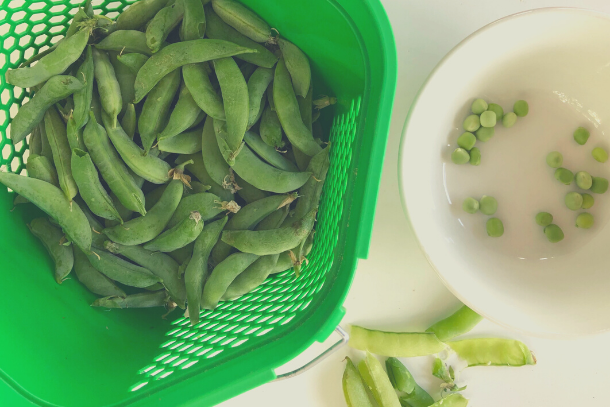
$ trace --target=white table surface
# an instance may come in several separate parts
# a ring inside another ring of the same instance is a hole
[[[369,257],[367,261],[360,261],[352,287],[345,303],[347,314],[342,323],[344,327],[353,322],[369,327],[407,331],[424,329],[436,320],[449,314],[459,307],[459,302],[443,285],[424,257],[402,210],[397,183],[397,152],[407,112],[418,90],[439,60],[459,42],[475,30],[503,16],[530,9],[554,6],[581,7],[610,12],[610,1],[602,0],[382,0],[393,26],[398,56],[398,79],[396,96]],[[471,407],[607,406],[609,402],[604,392],[610,381],[610,371],[607,366],[610,359],[609,334],[570,340],[548,340],[529,337],[508,330],[484,320],[468,335],[507,337],[521,340],[533,350],[538,360],[538,365],[518,368],[480,367],[465,369],[458,384],[468,384],[468,389],[463,394],[471,400]],[[281,382],[267,384],[223,403],[222,407],[262,406],[269,407],[345,407],[341,384],[345,356],[360,359],[362,355],[346,347],[301,376]],[[421,357],[404,360],[420,385],[431,392],[441,383],[431,376],[431,357]],[[283,370],[290,370],[329,345],[317,343]],[[337,341],[333,334],[327,342]]]

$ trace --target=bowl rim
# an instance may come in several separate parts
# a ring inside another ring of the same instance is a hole
[[[474,307],[444,276],[431,259],[422,242],[417,231],[413,226],[407,202],[407,194],[405,190],[405,181],[403,174],[405,167],[404,159],[405,155],[407,133],[412,115],[422,95],[427,89],[438,72],[454,54],[458,52],[470,41],[474,38],[482,35],[490,29],[507,21],[516,19],[533,14],[544,14],[567,11],[598,16],[610,20],[610,14],[595,10],[579,7],[541,7],[507,15],[491,22],[472,32],[451,49],[437,64],[429,74],[424,82],[417,92],[409,108],[402,130],[401,138],[398,150],[398,164],[397,169],[399,194],[404,215],[412,230],[418,245],[427,261],[447,289],[464,304],[480,315],[498,325],[521,334],[534,337],[550,339],[565,339],[585,337],[602,334],[610,331],[610,325],[606,328],[594,331],[578,332],[538,332],[522,328],[492,317],[478,307]]]

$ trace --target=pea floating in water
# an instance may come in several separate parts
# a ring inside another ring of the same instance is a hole
[[[472,214],[475,214],[479,209],[479,205],[480,207],[479,201],[471,197],[468,197],[463,201],[462,208],[465,212]]]
[[[570,192],[565,195],[564,201],[567,207],[572,210],[577,210],[581,208],[583,202],[583,198],[581,194],[577,192]]]
[[[471,109],[472,113],[479,115],[484,112],[488,109],[488,105],[486,101],[480,98],[475,100],[472,104]]]
[[[495,214],[497,210],[498,206],[497,200],[493,197],[484,195],[481,199],[480,202],[480,210],[483,214],[488,215],[490,216]]]
[[[545,227],[549,225],[553,222],[553,215],[547,212],[541,212],[536,215],[536,223],[541,226]]]
[[[581,228],[588,229],[592,227],[594,223],[594,217],[589,213],[584,212],[578,215],[576,219],[576,227]]]
[[[591,188],[592,184],[592,178],[590,174],[586,172],[582,171],[575,173],[575,181],[577,186],[582,189],[587,190]]]
[[[564,168],[557,168],[554,174],[555,178],[559,181],[566,185],[570,185],[571,184],[574,177],[573,173],[571,171]]]
[[[503,224],[501,220],[497,218],[491,218],[487,221],[486,226],[486,228],[488,236],[493,237],[500,237],[502,236],[504,232],[504,228]]]
[[[573,136],[574,140],[580,145],[584,145],[587,141],[590,135],[589,131],[583,127],[579,127],[574,131]]]
[[[544,233],[548,240],[552,243],[556,243],[564,239],[564,234],[562,230],[558,225],[554,224],[550,224],[544,228]]]
[[[451,160],[456,164],[464,164],[470,161],[470,156],[469,154],[465,149],[461,148],[457,148],[452,152],[451,156]]]
[[[492,138],[495,132],[494,128],[492,127],[480,127],[475,133],[478,140],[485,142]]]
[[[490,128],[494,127],[496,124],[496,116],[494,112],[490,111],[484,111],[480,116],[480,122],[481,126],[485,127]]]
[[[476,138],[473,133],[468,132],[464,132],[463,134],[458,137],[457,142],[458,146],[466,150],[471,150],[474,146],[476,142]]]
[[[463,125],[464,130],[468,131],[469,132],[473,132],[480,128],[480,120],[478,115],[470,115],[464,120]]]
[[[524,100],[519,100],[514,104],[513,109],[514,113],[519,117],[524,117],[528,114],[529,110],[529,106],[527,102]]]
[[[602,194],[606,192],[608,188],[608,180],[604,178],[600,177],[592,177],[592,185],[590,189],[591,192],[595,193]]]
[[[470,164],[476,166],[480,165],[481,161],[481,153],[479,148],[475,147],[474,146],[470,152]]]
[[[489,111],[491,111],[495,113],[496,117],[496,121],[498,122],[502,121],[504,114],[503,108],[499,105],[494,103],[490,103],[487,109]]]
[[[601,163],[605,163],[608,159],[608,153],[605,149],[598,147],[597,147],[592,150],[592,155],[595,160]]]
[[[560,168],[563,163],[563,158],[562,154],[556,151],[554,151],[547,154],[546,159],[546,163],[552,168]]]
[[[509,112],[504,115],[502,121],[504,127],[507,128],[514,126],[517,120],[517,115],[513,112]]]
[[[582,209],[587,209],[591,208],[594,204],[594,199],[592,195],[585,193],[583,193],[582,196],[583,198]]]

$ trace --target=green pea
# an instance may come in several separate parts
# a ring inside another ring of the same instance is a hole
[[[305,98],[310,88],[311,80],[311,70],[309,61],[306,55],[294,44],[280,37],[277,40],[284,61],[292,79],[296,95]]]
[[[466,132],[464,133],[458,137],[457,142],[458,146],[464,149],[469,151],[473,148],[477,140],[473,133],[467,132]]]
[[[358,371],[349,357],[346,357],[347,363],[342,379],[344,396],[348,406],[369,407],[373,407],[373,404],[369,397],[366,387]]]
[[[564,234],[562,230],[558,225],[554,224],[550,224],[544,228],[544,232],[548,240],[552,243],[556,243],[564,239]]]
[[[473,114],[480,115],[487,110],[488,110],[488,103],[484,100],[479,98],[479,99],[474,100],[471,106],[471,110]]]
[[[474,115],[470,115],[464,120],[463,125],[464,130],[469,132],[473,132],[477,130],[478,130],[481,125],[479,116],[472,114]]]
[[[85,58],[83,62],[79,67],[76,73],[76,78],[83,82],[84,85],[82,89],[74,93],[74,110],[73,114],[76,128],[79,129],[85,125],[89,117],[89,111],[91,108],[91,102],[93,93],[94,75],[94,65],[93,61],[92,46],[87,46],[85,54]]]
[[[264,160],[276,168],[281,170],[293,172],[298,172],[300,169],[273,148],[264,142],[259,135],[248,130],[245,134],[244,139],[247,145]]]
[[[584,212],[586,213],[581,213],[577,216],[576,221],[576,227],[581,228],[588,229],[592,227],[594,223],[594,218],[592,214]]]
[[[570,185],[574,179],[574,175],[571,171],[564,168],[557,168],[554,173],[555,178],[562,183],[566,185]]]
[[[168,2],[167,0],[141,0],[131,5],[119,15],[116,22],[118,30],[136,30],[141,28],[159,12],[163,8],[165,7]]]
[[[461,148],[456,148],[451,154],[451,159],[453,163],[458,164],[464,164],[468,163],[470,159],[470,155],[469,154],[465,149]]]
[[[477,366],[514,366],[535,365],[536,361],[533,355],[526,345],[519,341],[499,338],[482,338],[480,339],[468,339],[457,341],[448,342],[448,344],[457,354],[462,359],[468,363],[468,367]]]
[[[470,164],[475,166],[479,166],[481,162],[481,153],[479,148],[475,147],[470,151]]]
[[[466,333],[472,330],[472,329],[484,318],[465,305],[463,305],[460,309],[448,317],[442,320],[437,322],[428,328],[425,332],[430,332],[435,334],[439,340],[444,342],[455,337]]]
[[[96,249],[86,254],[90,262],[97,270],[111,279],[125,285],[138,288],[144,288],[161,281],[158,277],[153,274],[148,269],[138,266],[108,252],[100,249]]]
[[[584,145],[587,141],[590,135],[589,131],[583,127],[579,127],[574,131],[573,136],[574,140],[580,145]]]
[[[496,117],[494,112],[490,111],[484,111],[480,116],[480,123],[482,127],[493,128],[496,124]]]
[[[513,109],[514,113],[519,117],[526,117],[529,111],[529,107],[528,103],[524,100],[519,100],[514,104]]]
[[[121,297],[106,297],[95,300],[91,305],[93,307],[100,307],[113,309],[114,308],[124,309],[131,308],[140,308],[163,307],[167,306],[169,298],[165,290],[161,290],[159,291],[138,293],[129,295],[123,298]]]
[[[563,158],[562,154],[556,151],[554,151],[549,153],[546,157],[546,164],[552,168],[560,168],[563,163]]]
[[[591,192],[601,194],[605,193],[608,189],[608,180],[604,178],[600,177],[592,177],[592,185],[590,189]]]
[[[486,223],[486,228],[488,236],[493,237],[501,237],[504,233],[504,228],[503,224],[501,220],[497,218],[490,218]]]
[[[463,201],[462,208],[465,212],[472,214],[478,212],[479,208],[479,201],[471,197],[468,197]]]
[[[67,136],[66,125],[55,108],[51,107],[46,111],[44,119],[45,129],[46,135],[52,151],[54,164],[57,171],[60,186],[66,195],[66,197],[70,200],[76,196],[78,192],[78,187],[73,177],[71,165],[71,150]]]
[[[258,120],[261,117],[264,106],[264,96],[269,84],[273,79],[274,71],[268,68],[258,67],[249,78],[247,83],[249,102],[249,111],[247,128],[250,129]]]
[[[60,285],[67,277],[71,271],[74,263],[73,246],[63,246],[60,241],[64,238],[64,234],[59,228],[55,226],[46,218],[35,218],[28,226],[30,230],[42,243],[53,260],[55,267],[55,280]]]
[[[547,212],[540,212],[536,215],[535,219],[537,224],[541,226],[545,227],[549,225],[553,222],[553,215]]]
[[[565,196],[564,200],[567,207],[572,210],[577,210],[581,208],[582,206],[583,199],[581,194],[577,192],[570,192],[565,195]]]
[[[124,291],[120,288],[110,279],[98,271],[92,266],[87,257],[79,248],[75,247],[73,248],[74,256],[74,270],[78,279],[87,289],[95,294],[103,296],[108,296],[125,297],[126,295]]]
[[[575,173],[575,180],[576,184],[579,188],[587,190],[591,187],[592,183],[592,179],[591,175],[586,172],[582,171]]]
[[[475,133],[478,140],[485,142],[489,140],[493,137],[495,133],[495,129],[492,127],[480,127]]]
[[[201,305],[203,309],[215,309],[222,297],[233,280],[255,261],[260,257],[258,255],[247,253],[234,253],[215,266],[211,274],[205,283],[202,294]]]
[[[484,195],[481,199],[479,208],[482,213],[486,215],[493,215],[496,213],[498,206],[497,200],[493,197]]]
[[[517,121],[517,115],[513,112],[509,112],[504,115],[502,121],[503,125],[505,128],[509,128],[515,125]]]
[[[187,86],[183,86],[179,93],[179,97],[171,112],[168,123],[160,134],[157,136],[159,141],[171,138],[185,131],[193,126],[200,119],[200,115],[206,116],[195,101]]]
[[[260,122],[259,132],[262,139],[266,144],[277,149],[284,147],[284,143],[282,139],[283,133],[279,119],[276,112],[269,106],[265,106]],[[267,94],[270,94],[269,90]]]
[[[250,39],[259,43],[266,43],[272,40],[271,27],[254,12],[235,0],[213,0],[212,5],[214,10],[222,20]]]
[[[605,149],[598,147],[597,147],[592,150],[592,155],[595,160],[601,163],[605,163],[608,159],[608,153]]]
[[[592,195],[585,193],[583,193],[582,196],[583,198],[582,209],[587,209],[591,208],[594,204],[594,199]]]
[[[503,108],[499,105],[494,103],[490,103],[487,109],[489,111],[495,112],[497,124],[503,120],[504,113]]]

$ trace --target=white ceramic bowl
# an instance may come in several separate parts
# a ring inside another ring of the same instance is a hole
[[[610,178],[610,163],[600,164],[592,159],[591,150],[597,146],[610,148],[610,17],[596,12],[578,9],[552,8],[522,13],[504,18],[479,30],[462,42],[440,62],[421,91],[407,119],[400,151],[399,181],[405,208],[424,252],[447,286],[465,303],[486,317],[503,325],[537,336],[566,336],[597,333],[610,329],[610,230],[608,226],[610,194],[594,195],[596,203],[589,211],[597,221],[591,230],[575,228],[576,213],[564,207],[564,195],[578,187],[562,185],[554,179],[553,172],[545,163],[546,153],[556,150],[564,154],[564,168]],[[473,100],[478,97],[500,104],[508,113],[517,99],[529,101],[530,113],[509,130],[496,125],[494,137],[486,143],[476,142],[482,153],[481,166],[454,165],[449,158]],[[486,236],[485,224],[489,216],[464,213],[461,208],[463,199],[471,195],[478,199],[483,195],[493,195],[500,204],[496,216],[504,222],[505,234],[498,239]],[[567,237],[556,245],[548,242],[534,218],[538,211],[550,211]],[[580,146],[573,141],[572,133],[579,125],[588,128],[592,134],[586,145]]]

